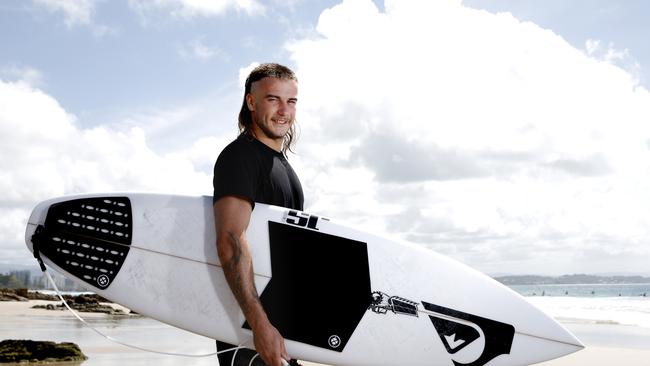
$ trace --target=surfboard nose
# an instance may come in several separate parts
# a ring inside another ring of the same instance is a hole
[[[563,335],[565,339],[563,341],[568,344],[575,346],[577,348],[576,351],[583,349],[585,346],[577,337],[562,325],[558,323],[563,331],[565,332]]]
[[[546,314],[546,322],[545,327],[547,331],[543,333],[526,332],[526,330],[518,330],[515,334],[508,364],[514,365],[521,364],[528,364],[542,362],[568,355],[581,350],[586,346],[573,334],[561,324]],[[501,363],[495,363],[495,365],[501,365]],[[540,318],[537,323],[541,322]],[[518,363],[520,359],[522,363]]]
[[[551,339],[523,333],[516,333],[513,341],[513,345],[507,363],[500,363],[496,358],[494,365],[516,365],[533,364],[558,358],[582,350],[585,346],[572,334],[565,330],[561,338],[559,333],[557,339]]]
[[[493,365],[528,365],[555,359],[579,351],[586,346],[570,331],[556,319],[542,309],[536,306],[519,294],[504,286],[503,289],[510,293],[510,306],[503,305],[502,309],[515,318],[515,333],[510,354],[507,362],[503,360]]]

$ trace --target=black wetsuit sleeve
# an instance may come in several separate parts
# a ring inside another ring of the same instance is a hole
[[[248,149],[242,149],[236,144],[231,144],[224,149],[219,156],[214,166],[213,185],[214,190],[213,203],[223,196],[238,196],[246,199],[254,205],[257,190],[257,186],[260,178],[258,157]]]

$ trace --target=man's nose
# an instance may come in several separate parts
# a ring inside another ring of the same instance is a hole
[[[283,115],[287,114],[288,110],[288,103],[284,101],[279,102],[279,106],[277,112],[279,115]]]

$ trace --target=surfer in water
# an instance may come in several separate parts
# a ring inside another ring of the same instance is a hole
[[[297,79],[293,71],[282,65],[272,63],[259,65],[246,78],[244,98],[239,117],[240,135],[221,152],[215,164],[213,181],[214,191],[213,201],[218,253],[228,284],[253,332],[255,349],[260,356],[253,361],[253,365],[281,366],[284,360],[291,360],[285,348],[284,339],[277,329],[271,324],[263,307],[254,284],[252,262],[245,233],[256,202],[285,207],[303,211],[303,191],[299,180],[286,158],[295,141],[295,119],[298,89]],[[235,355],[235,365],[248,365],[257,354],[252,350],[240,348]],[[229,366],[235,351],[222,353],[218,356],[220,365]],[[217,341],[217,350],[221,351],[236,346]]]

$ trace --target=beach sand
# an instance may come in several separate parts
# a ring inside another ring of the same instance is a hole
[[[197,359],[149,354],[145,352],[129,349],[111,342],[101,337],[79,323],[69,311],[58,311],[30,308],[37,304],[60,303],[38,300],[32,300],[25,302],[0,302],[0,339],[25,339],[61,341],[71,341],[79,344],[90,359],[82,364],[85,366],[118,364],[145,365],[151,362],[160,365],[217,365],[216,357]],[[554,360],[538,364],[542,366],[577,366],[582,365],[599,366],[612,365],[643,366],[650,365],[650,329],[620,326],[609,324],[580,324],[570,323],[565,325],[581,339],[587,347],[579,352]],[[196,354],[214,352],[214,344],[212,340],[185,332],[144,317],[138,320],[128,316],[114,316],[92,313],[80,313],[83,318],[121,339],[138,344],[150,342],[151,348]],[[322,366],[316,363],[301,362],[306,366]],[[127,311],[124,307],[114,304],[109,305]],[[629,339],[637,339],[627,347]],[[169,349],[168,344],[174,344],[175,349]],[[153,334],[157,339],[151,340]]]
[[[598,366],[632,365],[641,366],[645,366],[650,365],[650,350],[630,349],[587,346],[585,349],[570,355],[554,360],[537,364],[540,366],[577,366],[581,365]]]
[[[645,350],[618,348],[598,347],[588,347],[578,352],[555,360],[535,364],[538,366],[612,366],[620,365],[633,366],[646,366],[650,365],[650,350]],[[303,362],[303,366],[323,366],[320,364],[307,362]]]

